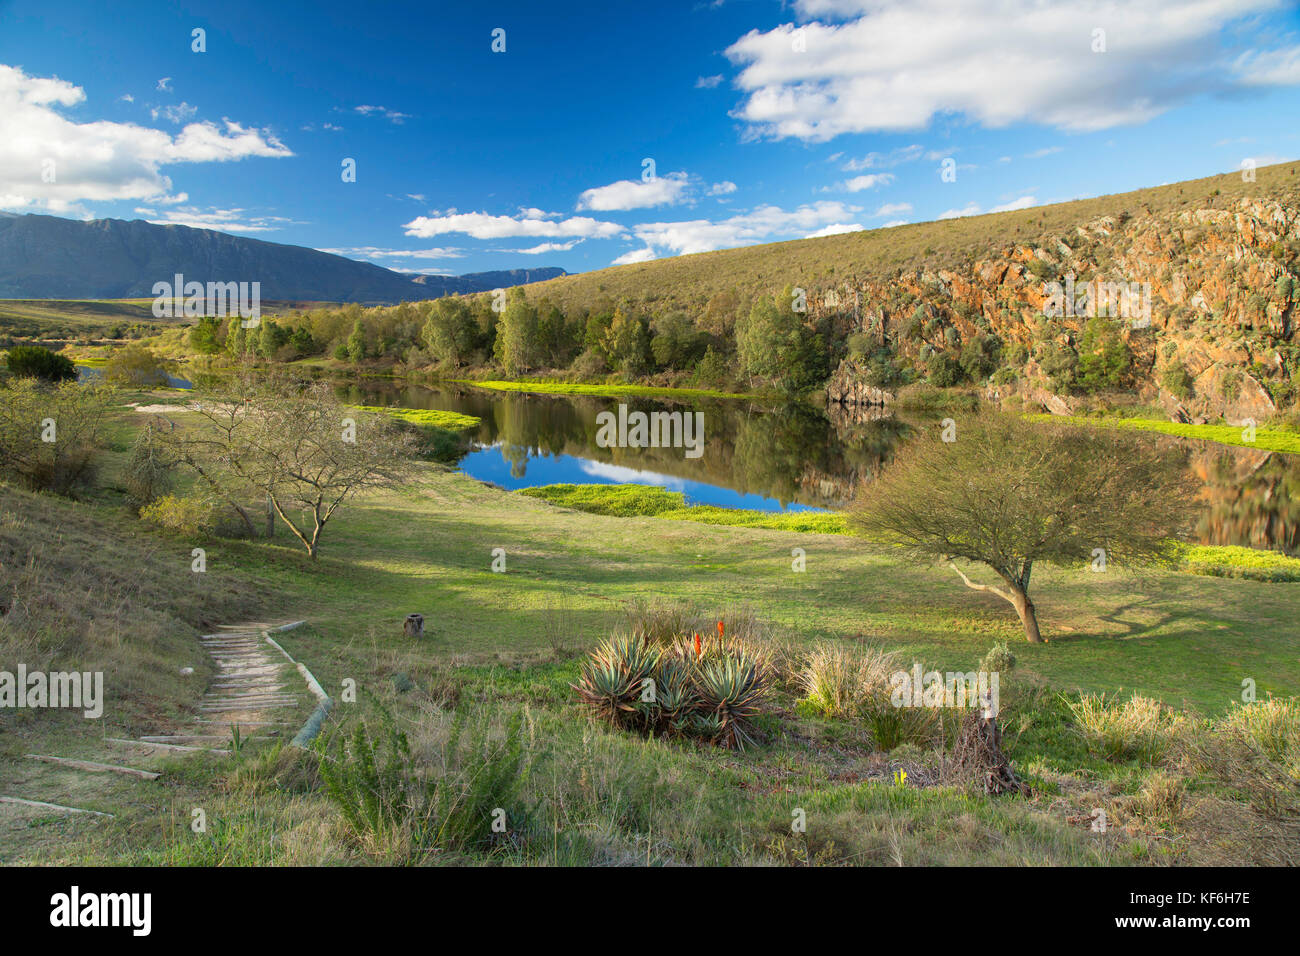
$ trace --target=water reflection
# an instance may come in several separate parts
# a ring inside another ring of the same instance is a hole
[[[688,410],[705,412],[705,451],[701,458],[687,459],[682,448],[598,448],[596,414],[625,403],[631,411],[687,411],[687,404],[658,399],[501,393],[468,387],[429,387],[372,381],[337,385],[340,398],[351,403],[441,409],[478,416],[483,423],[471,433],[473,448],[459,463],[466,474],[513,489],[560,482],[652,484],[683,492],[691,502],[761,509],[842,509],[852,498],[861,482],[870,481],[922,424],[872,409],[818,408],[802,404],[770,405],[749,401],[691,400]],[[1203,442],[1189,442],[1189,465],[1202,481],[1204,509],[1197,529],[1203,543],[1244,545],[1296,553],[1300,548],[1300,458]]]

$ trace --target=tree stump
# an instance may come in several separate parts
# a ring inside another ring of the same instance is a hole
[[[424,619],[422,615],[417,613],[407,614],[404,623],[404,634],[409,638],[422,638],[424,633]]]
[[[993,795],[1011,792],[1028,795],[1030,789],[1017,779],[1001,744],[1001,734],[995,716],[987,716],[978,709],[968,713],[962,723],[953,751],[953,761],[950,768],[954,776],[971,781],[985,793]]]

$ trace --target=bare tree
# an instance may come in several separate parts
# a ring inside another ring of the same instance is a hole
[[[1035,563],[1086,566],[1132,565],[1161,557],[1188,526],[1195,485],[1185,467],[1185,455],[1169,444],[1070,426],[1031,423],[1017,416],[987,415],[952,424],[946,436],[928,430],[904,449],[879,478],[865,485],[850,512],[850,523],[860,534],[904,547],[921,558],[946,560],[969,587],[998,595],[1015,607],[1030,643],[1042,640],[1029,588]],[[954,563],[957,558],[991,567],[1002,583],[983,584],[973,581]]]
[[[252,534],[255,528],[246,501],[264,495],[272,508],[315,561],[323,528],[347,500],[362,490],[393,486],[405,475],[414,452],[411,435],[386,416],[364,414],[341,404],[326,383],[304,384],[273,376],[261,381],[242,379],[201,399],[196,410],[200,424],[174,439],[178,458],[193,467],[216,493],[235,508]]]

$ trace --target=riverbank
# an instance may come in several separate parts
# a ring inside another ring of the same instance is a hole
[[[1036,414],[1028,416],[1031,420],[1045,422],[1063,422],[1082,425],[1162,433],[1182,438],[1207,440],[1228,445],[1283,453],[1300,455],[1300,434],[1291,431],[1267,427],[1248,427],[1244,425],[1182,423],[1145,418],[1102,415],[1094,416],[1060,416],[1048,414]]]
[[[531,380],[489,380],[447,379],[450,383],[473,386],[496,391],[526,392],[540,394],[591,395],[606,397],[638,396],[672,398],[746,399],[755,400],[773,398],[760,393],[740,393],[706,389],[675,387],[660,387],[629,384],[590,384],[555,381]]]

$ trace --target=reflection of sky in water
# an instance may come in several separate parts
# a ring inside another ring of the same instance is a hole
[[[541,455],[534,449],[529,449],[526,461],[513,463],[504,456],[505,445],[478,446],[460,461],[460,470],[477,479],[494,483],[510,490],[560,483],[587,484],[612,484],[631,483],[657,486],[685,494],[687,503],[776,512],[783,510],[779,500],[752,493],[744,493],[718,486],[568,455]],[[784,511],[818,511],[823,510],[791,502]],[[511,452],[519,453],[522,449],[514,448]],[[523,476],[516,475],[522,467]]]

